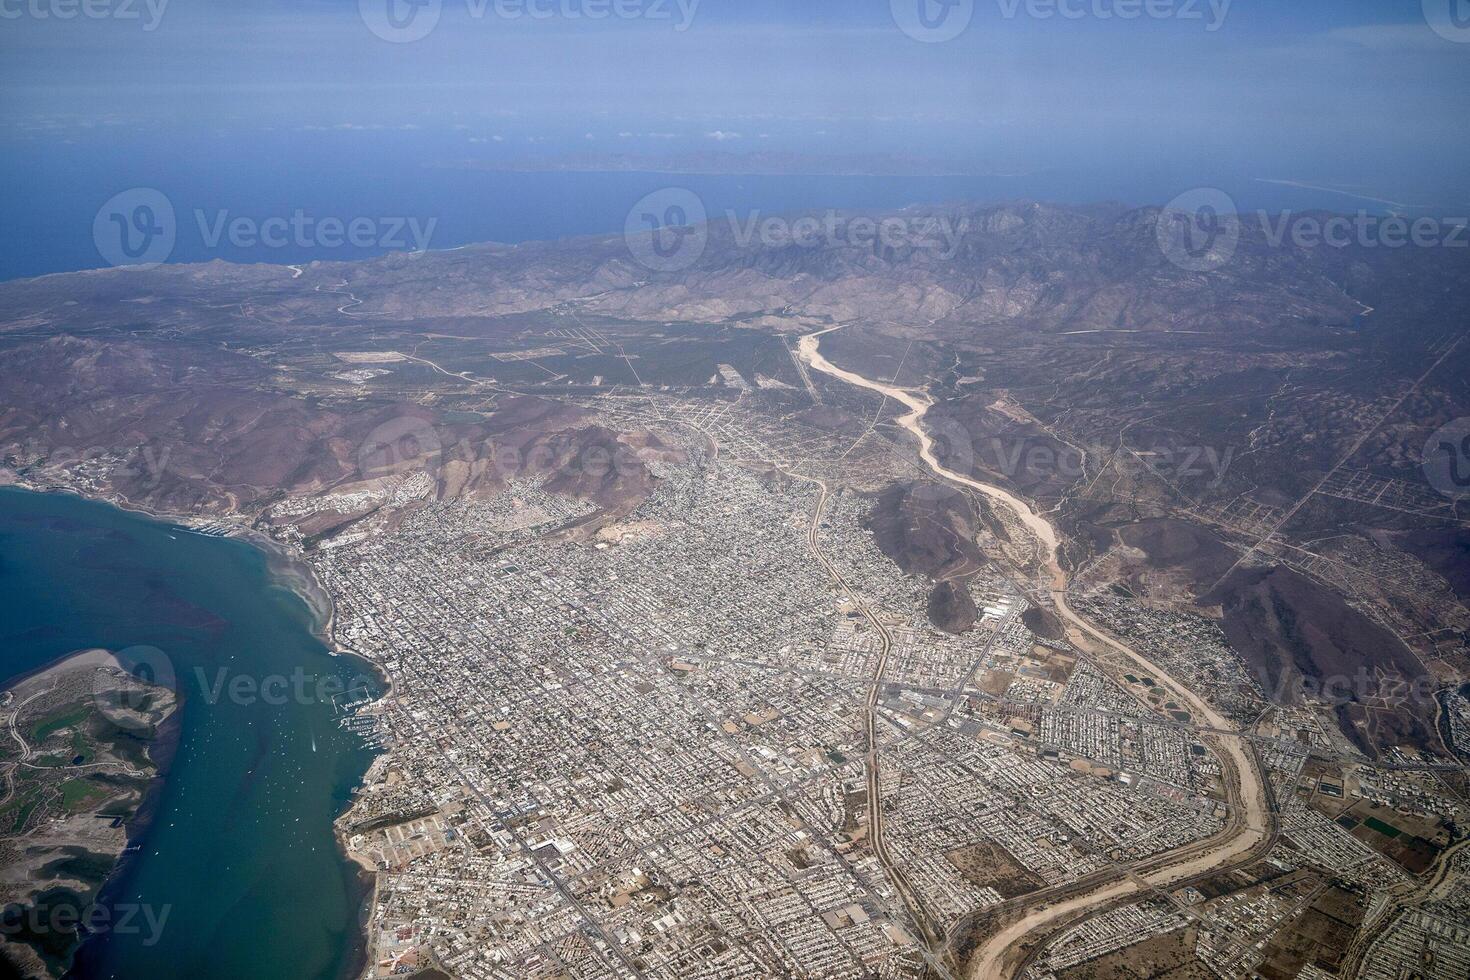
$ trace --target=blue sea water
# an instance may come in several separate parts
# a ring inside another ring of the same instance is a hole
[[[896,208],[914,204],[1032,200],[1077,204],[1115,201],[1131,205],[1160,204],[1196,186],[1224,186],[1242,209],[1323,208],[1352,211],[1366,203],[1334,192],[1211,175],[1206,169],[1131,161],[1110,170],[1098,164],[1000,176],[906,177],[882,176],[767,176],[624,172],[518,172],[482,169],[489,160],[431,134],[351,131],[136,135],[102,133],[64,143],[0,138],[0,180],[10,192],[0,198],[0,280],[106,266],[93,235],[99,211],[117,195],[144,189],[160,193],[172,209],[174,238],[167,262],[291,263],[353,260],[417,245],[420,238],[395,222],[411,220],[428,233],[428,248],[451,248],[482,241],[518,242],[621,231],[633,205],[650,192],[677,186],[697,192],[712,217],[734,211],[744,221],[753,215],[826,208]],[[358,244],[318,230],[326,219],[369,222]],[[299,212],[307,222],[305,233],[254,234],[270,221],[289,221]],[[231,234],[237,220],[245,234]]]
[[[82,945],[75,976],[159,980],[205,978],[317,978],[333,980],[354,967],[363,886],[335,846],[332,824],[373,758],[360,737],[338,726],[338,689],[377,687],[363,662],[331,654],[318,637],[316,616],[299,595],[282,585],[266,553],[242,541],[211,537],[75,496],[0,490],[0,674],[13,678],[81,648],[163,651],[183,698],[178,745],[148,825],[101,897],[109,909],[146,908],[162,929],[119,929],[98,933]]]

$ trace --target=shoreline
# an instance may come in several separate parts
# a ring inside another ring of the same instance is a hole
[[[338,642],[335,636],[335,603],[304,556],[251,525],[243,525],[239,534],[215,535],[221,539],[241,541],[266,554],[268,576],[303,601],[312,614],[312,633],[327,648],[329,655],[350,658],[366,666],[383,690],[377,701],[392,693],[392,680],[377,663]],[[155,510],[117,496],[95,496],[61,484],[37,484],[15,477],[9,482],[0,482],[0,490],[11,488],[31,493],[72,495],[86,501],[104,504],[192,534],[201,533],[186,522],[194,518],[165,511]]]
[[[366,667],[381,689],[373,702],[385,700],[392,692],[392,680],[378,664],[341,644],[335,636],[335,603],[314,569],[302,553],[251,526],[247,526],[238,538],[266,555],[267,573],[273,583],[299,597],[311,614],[312,632],[326,648],[330,656],[347,658]],[[352,890],[356,911],[353,946],[349,947],[340,979],[349,980],[366,976],[371,964],[372,938],[369,929],[381,881],[377,869],[353,853],[340,826],[341,819],[352,811],[356,796],[373,764],[387,752],[376,751],[343,810],[333,817],[332,838]]]
[[[335,603],[304,555],[248,524],[239,535],[224,535],[224,539],[241,541],[264,555],[268,582],[297,596],[309,610],[311,634],[323,644],[329,656],[348,658],[364,666],[381,688],[374,702],[384,700],[392,694],[392,680],[378,664],[339,643],[335,635]],[[345,837],[338,829],[337,820],[353,808],[351,797],[343,809],[333,817],[332,839],[356,905],[354,940],[345,957],[343,980],[363,976],[369,965],[371,911],[379,886],[378,872],[350,854]],[[161,771],[129,826],[127,847],[117,860],[103,887],[122,878],[118,873],[129,857],[142,852],[136,847],[146,835],[152,805],[161,795],[163,762],[170,761],[182,742],[182,699],[160,729],[158,743],[169,740],[164,761],[155,760]],[[157,511],[119,497],[91,495],[61,484],[38,485],[17,477],[0,486],[38,494],[67,494],[88,502],[104,504],[189,533],[199,534],[182,515]],[[6,690],[76,656],[76,651],[15,678],[0,689]],[[369,769],[365,770],[350,795],[355,798]],[[373,762],[383,757],[387,750],[371,751]]]
[[[159,723],[144,752],[155,770],[141,792],[138,804],[131,817],[123,823],[123,843],[106,875],[97,883],[89,900],[94,905],[108,908],[114,891],[126,877],[125,871],[134,857],[141,852],[141,843],[152,826],[173,759],[181,743],[184,696],[182,690],[174,689],[174,706]],[[32,686],[38,687],[47,677],[82,669],[109,666],[125,670],[113,651],[99,647],[83,647],[8,678],[0,686],[0,694],[9,693],[14,702]],[[68,975],[75,967],[77,959],[92,935],[80,929],[67,961]]]
[[[18,691],[23,684],[35,680],[64,666],[71,665],[82,666],[82,658],[93,655],[99,666],[109,662],[115,666],[120,666],[114,654],[104,648],[96,647],[82,647],[58,657],[48,662],[17,674],[6,677],[0,684],[0,693]]]
[[[112,897],[111,892],[128,878],[125,873],[129,866],[143,854],[142,845],[153,825],[168,776],[168,770],[183,741],[184,696],[181,688],[175,691],[176,703],[173,711],[163,720],[147,750],[148,757],[156,770],[132,818],[123,825],[126,839],[124,850],[118,856],[110,873],[98,888],[95,900],[98,905],[107,906]],[[80,937],[73,961],[91,936]]]
[[[246,527],[241,535],[228,537],[246,542],[267,556],[267,569],[273,581],[299,597],[312,613],[312,632],[324,645],[331,656],[347,658],[365,666],[372,674],[382,691],[374,701],[385,700],[393,691],[392,681],[380,665],[339,642],[335,634],[336,617],[335,602],[304,555],[254,527]],[[189,531],[188,525],[178,525]]]

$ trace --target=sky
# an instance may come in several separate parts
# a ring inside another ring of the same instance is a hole
[[[85,0],[111,16],[56,16],[84,0],[0,0],[2,117],[13,135],[53,139],[92,127],[218,130],[415,127],[460,133],[468,152],[658,152],[715,149],[728,152],[893,153],[1000,172],[1063,163],[1081,151],[1283,162],[1279,178],[1388,177],[1395,161],[1416,172],[1463,170],[1470,118],[1470,1],[1458,0],[1466,17],[1462,43],[1437,35],[1424,12],[1435,0],[769,0]],[[419,40],[395,43],[374,35],[369,20],[391,33],[386,10],[411,11],[421,3],[408,34],[437,15],[435,27]],[[921,5],[941,28],[922,36]]]
[[[245,166],[289,170],[381,160],[385,179],[390,169],[596,167],[612,159],[675,165],[699,158],[741,170],[741,161],[778,159],[789,169],[818,174],[870,160],[879,171],[902,159],[917,172],[1005,175],[1065,174],[1070,197],[1109,197],[1129,173],[1159,174],[1138,193],[1157,198],[1200,184],[1262,182],[1341,193],[1344,203],[1377,201],[1465,214],[1470,201],[1470,0],[295,0],[0,0],[0,174],[13,189],[64,173],[96,197],[109,171]]]

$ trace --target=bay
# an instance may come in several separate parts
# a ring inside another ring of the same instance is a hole
[[[338,978],[359,966],[358,922],[364,894],[359,875],[336,848],[332,827],[374,756],[360,737],[338,726],[342,691],[377,689],[365,663],[331,653],[320,637],[320,614],[283,582],[290,569],[251,543],[202,534],[76,496],[0,488],[0,674],[9,679],[83,648],[104,647],[144,661],[163,659],[183,697],[176,750],[146,826],[137,829],[136,847],[103,890],[101,905],[147,909],[162,929],[110,930],[88,938],[78,955],[73,975],[84,978]]]

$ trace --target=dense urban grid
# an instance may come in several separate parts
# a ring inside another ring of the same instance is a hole
[[[1219,764],[1190,718],[1153,681],[1027,628],[1029,580],[996,562],[965,582],[981,617],[963,637],[940,631],[924,616],[927,582],[899,572],[874,543],[862,481],[815,431],[807,442],[738,404],[617,393],[587,402],[610,427],[640,420],[664,443],[654,492],[629,513],[587,535],[566,531],[597,508],[517,478],[489,502],[436,501],[423,473],[400,474],[372,490],[386,507],[316,548],[310,560],[336,602],[335,639],[383,668],[392,691],[361,714],[385,748],[340,828],[351,855],[377,873],[370,915],[371,972],[382,977],[437,963],[461,977],[831,977],[955,975],[960,968],[943,948],[974,918],[1210,838],[1230,815]],[[1465,887],[1419,882],[1389,844],[1401,834],[1373,813],[1409,814],[1422,839],[1443,845],[1470,816],[1422,758],[1369,766],[1311,707],[1272,708],[1214,626],[1088,586],[1080,576],[1071,601],[1189,684],[1249,731],[1279,805],[1280,828],[1263,860],[1230,884],[1199,881],[1145,893],[1065,930],[1030,957],[1025,975],[1042,980],[1107,955],[1125,955],[1147,937],[1188,937],[1192,953],[1222,977],[1245,976],[1277,957],[1331,947],[1332,933],[1380,917],[1382,936],[1362,952],[1364,976],[1387,977],[1429,948],[1447,970],[1466,955]],[[860,439],[868,483],[908,466],[899,445],[873,432]],[[278,507],[277,521],[352,504],[327,497]],[[876,773],[871,782],[866,707],[871,693]],[[1398,901],[1417,888],[1430,900],[1403,910]]]
[[[1021,204],[942,211],[970,228],[953,262],[835,247],[800,253],[712,238],[706,259],[675,275],[640,268],[618,236],[539,246],[476,246],[359,263],[214,268],[44,280],[8,287],[13,403],[0,477],[34,488],[68,488],[266,547],[279,580],[307,597],[344,669],[382,676],[329,706],[360,755],[332,813],[339,842],[362,872],[366,975],[471,978],[1094,978],[1464,980],[1470,943],[1470,618],[1463,464],[1469,459],[1461,266],[1383,250],[1281,250],[1257,223],[1241,231],[1236,264],[1200,277],[1159,251],[1176,217],[1167,210]]]

